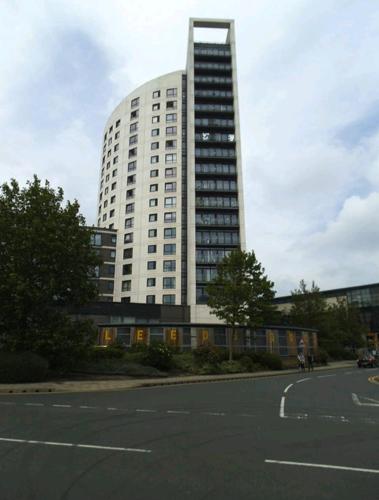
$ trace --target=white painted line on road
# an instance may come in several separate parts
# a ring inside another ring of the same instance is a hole
[[[56,404],[51,405],[54,407],[61,408],[71,408],[72,406],[72,405]]]
[[[23,405],[28,406],[33,406],[40,407],[45,405],[42,403],[26,403]]]
[[[377,403],[379,406],[379,400],[374,399],[367,397],[362,397],[362,398],[371,402]]]
[[[190,412],[188,411],[172,410],[167,410],[166,412],[170,414],[190,414]]]
[[[134,411],[138,412],[149,413],[156,413],[157,411],[158,410],[144,409],[137,409]]]
[[[91,406],[81,405],[83,406],[79,406],[79,408],[84,409],[96,409],[99,407]]]
[[[371,469],[361,468],[342,466],[322,464],[308,463],[296,462],[290,461],[272,460],[266,459],[265,461],[266,463],[275,464],[288,465],[306,467],[323,468],[328,469],[343,470],[357,472],[363,472],[368,473],[379,474],[379,469]]]
[[[377,403],[367,403],[361,402],[357,395],[354,393],[352,393],[352,399],[355,404],[359,406],[377,407],[379,407],[379,402]],[[364,399],[368,399],[370,398],[366,398]]]
[[[295,384],[292,383],[290,384],[285,388],[284,393],[285,395],[287,393],[290,388]]]
[[[318,378],[325,378],[334,377],[337,375],[335,374],[331,374],[327,375],[322,375],[316,377]]]
[[[299,380],[295,383],[301,383],[305,381],[310,380],[310,378],[304,378]]]
[[[203,412],[204,415],[217,416],[225,416],[225,413],[219,412]]]
[[[79,444],[58,442],[41,441],[33,440],[27,440],[11,438],[0,438],[0,441],[7,442],[21,443],[28,444],[37,444],[55,446],[69,447],[82,448],[95,449],[115,451],[122,451],[144,453],[151,453],[152,450],[146,449],[132,448],[116,447],[96,445]]]
[[[280,414],[279,412],[280,418],[286,418],[284,411],[285,407],[285,398],[286,397],[282,396],[280,406]]]

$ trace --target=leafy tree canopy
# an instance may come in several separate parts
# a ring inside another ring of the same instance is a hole
[[[85,222],[84,218],[79,212],[78,201],[63,203],[63,190],[59,187],[55,192],[46,180],[44,184],[36,176],[22,189],[14,178],[9,184],[3,184],[0,189],[0,345],[6,348],[23,349],[38,346],[42,351],[40,333],[48,330],[57,335],[57,330],[68,333],[67,320],[57,313],[57,305],[82,304],[96,297],[98,291],[90,278],[90,270],[100,262],[92,249],[90,242],[91,231],[84,226]],[[55,338],[55,344],[60,338]]]
[[[275,307],[271,304],[275,293],[273,289],[274,283],[270,281],[265,274],[265,270],[257,260],[254,252],[246,252],[237,249],[224,258],[217,267],[217,274],[214,280],[207,285],[208,302],[211,312],[231,326],[233,330],[239,325],[248,325],[254,328],[263,324],[267,319],[272,317]],[[232,355],[232,336],[229,334],[229,344],[230,358]]]

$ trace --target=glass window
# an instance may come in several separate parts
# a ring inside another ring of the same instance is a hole
[[[148,253],[156,253],[157,246],[155,245],[148,245]]]
[[[119,143],[115,144],[114,148],[114,152],[117,152],[119,149],[119,144],[117,144]]]
[[[158,199],[156,198],[152,199],[149,200],[149,205],[150,207],[154,207],[158,205]]]
[[[163,271],[166,272],[172,272],[176,271],[176,261],[174,260],[167,260],[163,261]]]
[[[159,161],[159,155],[154,155],[156,156],[151,156],[150,161],[151,164],[158,163]]]
[[[149,222],[156,222],[157,220],[157,216],[158,218],[157,214],[149,214]]]
[[[127,185],[135,184],[136,180],[136,176],[135,174],[133,175],[127,176]]]
[[[125,219],[125,223],[124,227],[126,228],[130,228],[134,226],[134,218],[133,217]]]
[[[169,97],[176,97],[177,95],[177,88],[168,88],[166,92],[166,96]]]
[[[160,121],[160,116],[158,115],[154,116],[152,118],[152,123],[159,123]]]
[[[165,208],[169,208],[176,207],[176,197],[166,197],[164,200],[164,204]]]
[[[176,238],[176,228],[174,227],[172,228],[164,228],[164,239],[169,239]]]
[[[113,158],[113,164],[117,164],[119,160],[119,157],[117,156]]]
[[[114,216],[115,210],[113,209],[111,210],[110,211],[109,216],[110,218]]]
[[[156,169],[152,170],[150,172],[150,177],[158,177],[159,173],[160,172]]]
[[[138,130],[138,122],[135,122],[131,124],[130,127],[130,133],[134,132]]]
[[[156,237],[157,235],[157,229],[149,229],[148,232],[148,237]]]
[[[175,288],[176,277],[164,277],[163,280],[163,288],[166,289],[171,289]]]
[[[165,154],[165,163],[176,163],[177,159],[177,157],[176,153]]]
[[[136,134],[132,136],[129,139],[129,145],[136,144],[138,140],[138,135]]]
[[[128,155],[129,158],[135,157],[137,154],[137,148],[133,148],[129,150]]]
[[[164,255],[175,255],[176,251],[176,244],[164,244]]]
[[[128,275],[132,274],[132,264],[124,264],[123,267],[123,275]]]
[[[167,222],[169,223],[176,222],[176,212],[165,212],[164,215],[164,220],[165,224]]]
[[[152,105],[152,110],[155,111],[159,110],[160,108],[160,103],[156,103]]]
[[[115,177],[117,174],[117,169],[114,169],[112,172],[112,177]]]
[[[130,189],[126,191],[126,199],[129,199],[134,197],[134,195],[135,189]]]
[[[152,97],[155,98],[159,98],[160,96],[160,90],[156,90],[158,91],[154,91],[152,94]]]
[[[166,149],[173,149],[177,147],[177,141],[175,140],[166,140],[165,145]]]
[[[132,258],[133,256],[133,248],[126,248],[125,250],[124,248],[123,254],[123,258],[125,259]]]
[[[129,203],[131,204],[127,204],[126,207],[126,213],[130,213],[134,212],[134,203]]]
[[[136,170],[137,163],[134,159],[134,161],[128,163],[128,172],[130,172]]]
[[[177,107],[177,102],[176,100],[174,101],[167,101],[166,104],[166,108],[169,109],[176,109]]]
[[[156,268],[156,261],[147,261],[147,269],[150,270],[155,270]]]
[[[102,235],[97,233],[93,234],[91,234],[91,244],[95,246],[101,246],[102,242]]]
[[[124,236],[124,242],[125,244],[132,243],[133,241],[133,233],[126,233]]]
[[[138,106],[139,104],[139,97],[132,99],[131,102],[131,107],[133,108]]]
[[[162,298],[163,300],[163,304],[168,305],[174,305],[175,303],[175,295],[173,294],[164,294]]]
[[[148,287],[152,287],[156,286],[156,278],[147,278],[146,286]]]
[[[122,281],[122,291],[131,291],[131,280],[124,280],[126,281]]]
[[[147,295],[146,298],[146,303],[149,304],[155,304],[155,295]]]
[[[165,177],[175,177],[176,175],[176,167],[169,167],[171,168],[166,168],[165,171]]]
[[[115,140],[119,139],[120,135],[120,131],[117,131],[115,135]]]
[[[166,114],[166,122],[176,122],[177,118],[177,114],[175,113],[169,113],[171,114]]]
[[[131,112],[130,116],[130,120],[134,120],[134,119],[138,118],[139,114],[139,110],[135,110]]]
[[[104,213],[102,219],[104,223],[105,220],[106,222],[107,216],[106,212],[105,215]]]
[[[149,188],[149,191],[152,192],[157,192],[158,190],[158,184],[151,184]]]
[[[166,135],[176,135],[177,133],[177,127],[175,126],[168,126],[170,127],[166,127]]]
[[[154,150],[159,149],[159,142],[152,142],[151,145],[151,150]]]
[[[157,129],[152,129],[151,134],[151,136],[159,136],[159,128],[155,128]]]
[[[165,192],[175,192],[176,190],[176,182],[167,182],[169,183],[165,183]]]
[[[118,128],[120,125],[121,120],[120,119],[116,121],[115,127]]]

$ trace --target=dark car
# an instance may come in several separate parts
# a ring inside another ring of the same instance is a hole
[[[378,366],[376,357],[370,354],[369,354],[357,360],[358,369],[359,368],[373,368]]]

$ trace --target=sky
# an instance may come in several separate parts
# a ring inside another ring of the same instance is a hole
[[[185,68],[188,22],[189,17],[235,18],[247,243],[247,250],[254,250],[280,296],[289,294],[302,279],[310,283],[313,279],[322,290],[379,282],[379,3],[375,0],[245,0],[180,0],[141,0],[134,2],[127,0],[3,0],[0,5],[0,184],[14,178],[22,185],[35,174],[64,189],[66,199],[77,199],[88,224],[94,225],[103,128],[111,111],[125,96],[141,84],[162,74]]]

